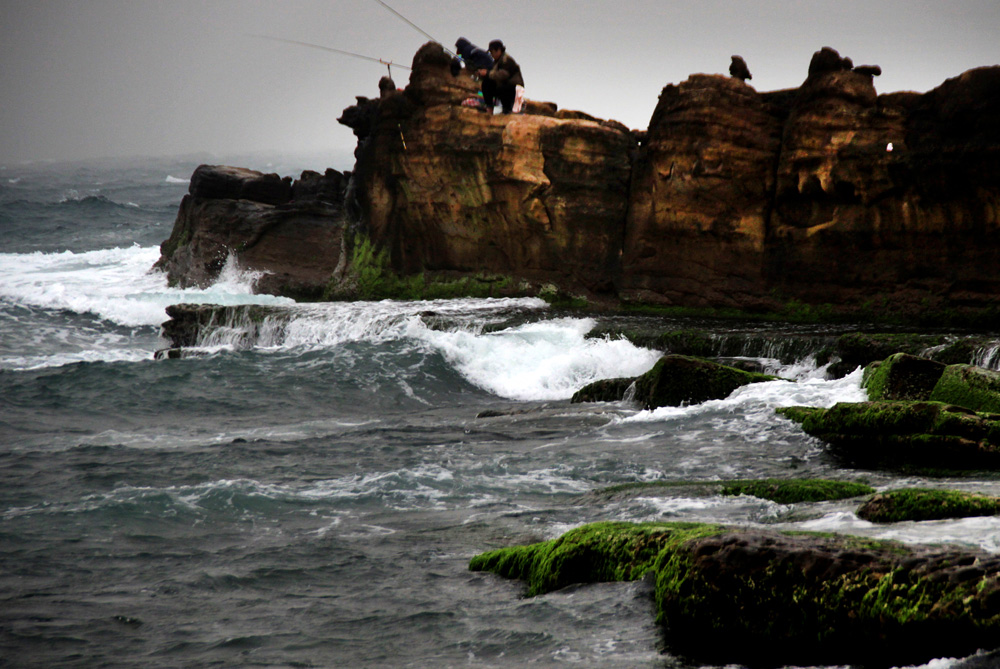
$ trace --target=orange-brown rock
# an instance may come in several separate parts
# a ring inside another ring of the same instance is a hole
[[[777,165],[777,185],[768,245],[768,288],[806,302],[843,306],[884,304],[886,309],[911,315],[927,310],[995,308],[1000,286],[1000,131],[1000,67],[970,71],[927,94],[876,95],[870,76],[854,71],[829,72],[805,81],[785,126],[783,146]]]
[[[462,103],[475,96],[478,85],[465,71],[451,75],[451,59],[439,44],[427,43],[415,55],[409,83],[402,92],[384,80],[378,99],[361,98],[338,119],[357,135],[356,164],[345,205],[352,219],[341,237],[340,206],[296,203],[306,187],[225,167],[206,174],[184,202],[160,262],[180,284],[203,284],[217,272],[223,250],[251,268],[272,271],[257,288],[267,292],[315,294],[335,268],[349,265],[348,249],[358,233],[389,253],[391,269],[402,274],[503,275],[537,286],[550,283],[565,292],[665,305],[770,309],[792,301],[878,318],[880,308],[916,319],[927,311],[996,315],[1000,294],[1000,66],[971,70],[930,92],[878,95],[873,84],[879,66],[859,66],[827,47],[814,54],[806,81],[799,88],[762,94],[736,77],[699,74],[663,89],[647,130],[630,130],[621,124],[529,99],[525,114],[493,115]],[[295,256],[295,238],[311,255]]]
[[[415,55],[411,80],[406,90],[372,104],[363,100],[340,119],[357,131],[366,124],[372,129],[360,137],[354,187],[364,213],[364,228],[376,245],[389,249],[393,267],[404,273],[430,272],[501,273],[584,291],[613,292],[626,213],[632,136],[625,126],[582,118],[558,118],[546,105],[535,105],[543,114],[492,115],[460,104],[479,87],[464,71],[455,77],[449,71],[450,60],[438,44],[428,43]],[[374,118],[370,121],[357,108],[366,105]]]
[[[694,75],[678,86],[668,85],[663,89],[634,169],[627,229],[623,247],[621,293],[626,299],[690,306],[745,306],[757,302],[765,291],[765,248],[774,182],[774,168],[780,145],[782,127],[778,113],[754,89],[739,79],[717,75]]]

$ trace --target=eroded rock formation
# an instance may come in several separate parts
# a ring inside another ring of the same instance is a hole
[[[879,66],[858,66],[828,47],[816,52],[800,88],[761,94],[738,77],[698,74],[663,89],[647,130],[630,131],[619,123],[529,100],[526,114],[495,116],[463,104],[478,88],[467,72],[451,75],[450,58],[439,44],[427,43],[415,55],[409,84],[401,91],[386,83],[377,99],[361,98],[338,119],[358,136],[357,160],[346,203],[353,223],[340,235],[339,206],[316,198],[302,205],[299,185],[268,178],[250,188],[244,174],[206,173],[184,202],[160,263],[180,285],[201,284],[217,271],[223,248],[251,267],[273,272],[257,286],[263,292],[315,295],[358,234],[388,253],[390,269],[404,275],[503,275],[537,288],[545,284],[588,297],[667,305],[772,310],[790,303],[820,305],[877,319],[887,311],[912,318],[928,312],[995,316],[1000,282],[1000,66],[971,70],[930,92],[877,95],[873,82]],[[293,245],[316,255],[301,254],[291,263]]]
[[[193,173],[188,193],[182,200],[171,236],[161,246],[161,256],[156,266],[166,271],[170,285],[204,287],[214,282],[225,264],[233,258],[241,270],[261,273],[255,285],[258,292],[289,296],[298,299],[319,299],[340,261],[344,221],[343,203],[347,177],[331,168],[324,174],[305,171],[297,181],[242,168],[202,165]]]
[[[430,43],[416,53],[409,87],[381,99],[377,104],[362,98],[339,119],[359,135],[355,179],[365,231],[378,246],[390,249],[392,267],[406,274],[424,272],[499,273],[591,291],[612,293],[626,214],[632,134],[622,125],[578,118],[563,118],[544,105],[533,107],[542,113],[495,116],[461,104],[479,88],[464,71],[454,77],[450,71],[450,59],[439,45]]]

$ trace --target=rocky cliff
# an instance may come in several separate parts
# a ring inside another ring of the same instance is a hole
[[[761,94],[738,78],[699,74],[663,89],[647,131],[639,132],[546,103],[530,102],[526,114],[494,116],[462,103],[476,93],[476,83],[463,72],[452,76],[449,57],[438,44],[428,43],[415,54],[410,82],[402,91],[385,81],[378,99],[361,98],[338,119],[358,136],[357,161],[346,199],[353,221],[344,228],[342,208],[304,211],[301,231],[286,218],[294,200],[252,206],[219,200],[206,210],[207,197],[192,184],[160,263],[180,282],[197,282],[212,269],[205,250],[185,249],[199,234],[216,240],[204,248],[235,248],[240,261],[252,256],[233,243],[243,239],[260,253],[253,262],[266,266],[259,229],[276,229],[260,221],[248,232],[235,232],[237,217],[283,217],[303,248],[322,252],[323,261],[312,264],[310,276],[349,266],[353,241],[360,238],[387,252],[389,268],[401,274],[438,276],[505,275],[534,290],[547,284],[588,297],[680,306],[774,309],[791,302],[877,316],[883,310],[911,316],[930,311],[993,312],[1000,289],[1000,66],[971,70],[930,92],[877,95],[873,81],[877,66],[855,67],[830,48],[815,53],[805,82],[796,89]],[[280,275],[295,273],[294,253],[278,263],[270,291],[282,292]],[[347,231],[342,248],[338,225],[328,226],[329,239],[314,236],[328,213]]]
[[[460,103],[475,95],[478,85],[464,72],[454,77],[449,70],[451,59],[438,44],[429,43],[415,55],[410,85],[402,92],[390,91],[378,101],[359,99],[359,106],[346,110],[340,121],[352,127],[359,138],[355,178],[365,232],[378,246],[389,249],[392,267],[406,274],[422,272],[501,273],[532,281],[546,281],[580,290],[613,293],[628,202],[630,154],[635,144],[630,131],[620,124],[578,118],[579,114],[557,114],[551,106],[536,105],[521,115],[492,115]]]

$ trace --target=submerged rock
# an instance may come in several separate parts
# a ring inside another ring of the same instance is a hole
[[[926,662],[933,658],[969,654],[980,648],[996,648],[1000,632],[1000,557],[972,549],[919,547],[843,536],[777,532],[685,523],[630,523],[608,522],[582,526],[548,542],[489,551],[472,559],[470,569],[525,580],[529,597],[573,584],[636,579],[653,574],[658,618],[670,650],[700,662],[778,665],[863,663],[868,666]]]
[[[282,332],[289,319],[282,308],[259,305],[246,305],[226,306],[199,304],[179,304],[167,306],[166,312],[170,319],[161,325],[161,335],[171,343],[164,355],[157,355],[158,359],[183,357],[185,348],[206,345],[210,343],[225,344],[241,347],[248,347],[259,344],[264,332],[272,339]]]
[[[747,495],[770,500],[782,504],[795,504],[845,499],[875,493],[874,488],[862,483],[821,479],[735,479],[731,480],[698,481],[686,480],[662,480],[624,483],[593,491],[587,495],[599,498],[621,500],[638,496],[677,497],[701,497],[717,495],[730,496]]]
[[[862,519],[877,523],[888,523],[904,521],[920,521],[995,515],[1000,514],[1000,497],[950,490],[909,489],[885,491],[875,495],[858,508],[857,515]]]
[[[837,481],[818,479],[768,479],[764,480],[745,480],[726,482],[721,489],[721,495],[747,495],[769,500],[782,504],[836,500],[871,494],[876,491],[866,484],[847,481]]]

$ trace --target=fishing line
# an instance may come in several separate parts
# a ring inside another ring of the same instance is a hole
[[[432,41],[441,45],[445,51],[454,57],[458,56],[446,47],[443,46],[443,43],[436,39],[390,6],[382,0],[376,0],[378,3],[391,12]]]
[[[390,70],[391,76],[391,67],[395,67],[410,70],[410,67],[381,59],[353,52],[301,41],[263,35],[250,35],[254,37],[293,44],[353,57],[386,65]]]

